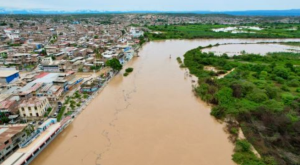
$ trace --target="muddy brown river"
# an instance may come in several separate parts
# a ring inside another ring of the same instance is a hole
[[[267,40],[223,40],[174,40],[148,43],[140,51],[140,56],[134,59],[124,67],[134,67],[134,72],[125,78],[121,74],[117,75],[75,120],[69,127],[65,130],[33,161],[31,165],[233,165],[231,158],[234,146],[228,141],[228,135],[223,131],[224,126],[210,116],[210,107],[194,96],[192,92],[192,78],[185,75],[186,70],[179,68],[176,57],[181,56],[187,51],[193,48],[210,44],[225,43],[261,42]]]

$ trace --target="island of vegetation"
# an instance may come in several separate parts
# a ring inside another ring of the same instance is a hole
[[[208,47],[200,47],[189,51],[184,56],[184,64],[190,71],[190,73],[198,77],[198,85],[194,90],[196,95],[213,106],[211,114],[218,119],[227,123],[227,129],[230,134],[230,139],[236,144],[235,153],[232,158],[236,163],[246,165],[265,165],[274,164],[283,165],[287,164],[292,165],[300,164],[300,66],[300,54],[292,53],[270,53],[264,56],[246,53],[242,55],[229,57],[227,54],[217,56],[212,53],[205,53],[200,50]],[[247,140],[239,139],[240,127],[243,132]],[[259,155],[254,153],[256,149]],[[208,67],[215,69],[207,69]],[[251,144],[255,149],[253,150]]]
[[[133,73],[133,68],[127,68],[125,71],[125,73],[123,74],[126,78],[132,71]]]

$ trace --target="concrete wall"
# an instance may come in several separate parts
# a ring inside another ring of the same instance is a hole
[[[20,107],[19,108],[20,116],[24,118],[30,118],[43,117],[43,116],[45,113],[48,107],[49,109],[50,105],[49,102],[46,98],[41,105],[34,106]]]

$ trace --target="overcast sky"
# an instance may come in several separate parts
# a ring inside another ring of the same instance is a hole
[[[294,9],[300,9],[300,0],[145,0],[124,0],[0,0],[0,7],[6,8],[29,9],[40,9],[63,10],[84,10],[88,9],[93,10],[121,11],[146,10],[171,11],[182,11],[209,10],[213,11],[252,10],[271,10]]]

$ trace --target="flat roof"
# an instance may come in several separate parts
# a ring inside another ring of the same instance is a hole
[[[57,130],[60,128],[61,124],[60,123],[56,123],[52,125],[43,132],[30,144],[27,147],[18,149],[18,150],[5,161],[4,161],[2,165],[19,165],[24,161],[38,148]]]
[[[6,77],[7,77],[12,75],[16,73],[19,73],[19,71],[15,70],[0,70],[0,77],[3,77],[1,78]]]
[[[22,132],[22,130],[28,125],[24,124],[19,124],[21,125],[12,125],[0,126],[0,143],[3,144],[4,144],[4,142],[8,140],[15,135],[21,132]]]

